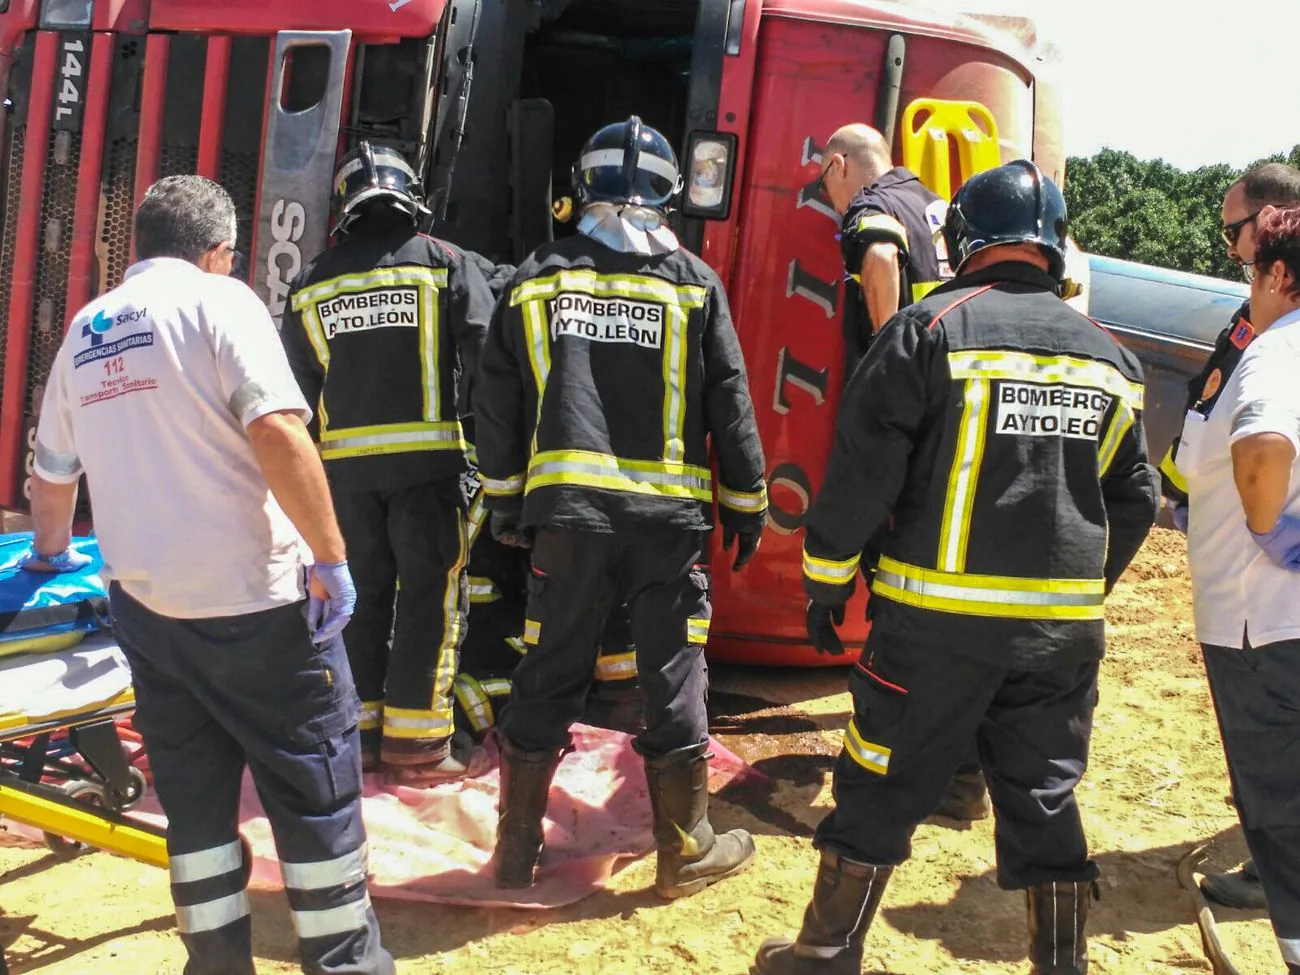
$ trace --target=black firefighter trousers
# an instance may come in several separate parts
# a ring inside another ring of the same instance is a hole
[[[1243,828],[1243,832],[1268,901],[1269,914],[1282,956],[1291,975],[1300,975],[1300,639],[1253,647],[1247,642],[1242,650],[1203,644],[1204,659],[1224,747],[1234,799]]]
[[[386,761],[395,753],[412,762],[439,762],[447,755],[453,728],[453,686],[468,613],[469,597],[465,571],[468,558],[465,505],[457,477],[451,477],[392,491],[337,490],[333,496],[357,592],[356,609],[343,637],[362,704],[361,744],[371,752],[382,743]]]
[[[529,648],[514,673],[510,702],[501,719],[501,732],[517,747],[531,752],[567,747],[570,727],[583,714],[608,616],[619,602],[627,602],[647,727],[634,743],[639,753],[651,759],[707,740],[707,670],[703,654],[711,616],[708,576],[700,564],[705,532],[667,529],[654,534],[582,532],[546,528],[538,531],[533,548],[524,639]]]
[[[1051,882],[1084,882],[1100,875],[1089,854],[1073,790],[1085,772],[1097,691],[1098,663],[1092,662],[1033,672],[1007,670],[949,650],[902,639],[873,628],[864,655],[849,677],[855,709],[834,771],[834,808],[819,826],[814,843],[870,865],[894,866],[910,857],[912,832],[936,807],[975,738],[994,810],[999,886],[1010,890]]]
[[[379,927],[368,894],[366,836],[361,816],[361,767],[357,732],[358,702],[341,645],[315,647],[309,639],[303,603],[240,616],[202,619],[174,619],[155,614],[114,584],[109,588],[114,631],[131,667],[136,700],[135,719],[147,749],[158,798],[168,819],[167,838],[172,893],[180,935],[189,953],[184,975],[254,975],[246,880],[251,866],[242,852],[238,830],[241,783],[248,766],[273,832],[304,971],[315,975],[393,975],[393,958],[381,947]]]

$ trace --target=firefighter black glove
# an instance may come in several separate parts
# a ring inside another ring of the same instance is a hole
[[[738,528],[723,525],[723,549],[729,551],[734,541],[739,539],[736,551],[736,557],[732,567],[733,571],[739,571],[749,562],[759,549],[761,538],[761,522],[751,527],[747,526]]]
[[[811,643],[819,654],[829,654],[833,656],[840,656],[844,654],[844,648],[835,627],[844,623],[845,611],[843,605],[834,606],[810,600],[807,607],[807,629]]]
[[[531,540],[523,529],[519,527],[519,514],[499,511],[492,511],[490,521],[490,530],[494,539],[506,546],[521,548],[531,548]]]

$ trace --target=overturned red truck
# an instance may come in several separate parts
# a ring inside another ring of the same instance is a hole
[[[5,87],[2,151],[3,209],[0,259],[0,507],[21,512],[29,495],[33,434],[45,380],[63,331],[80,304],[118,283],[131,260],[131,210],[149,183],[160,176],[195,171],[223,182],[237,201],[249,283],[279,315],[292,277],[326,242],[331,174],[337,157],[362,137],[400,146],[425,177],[438,233],[500,262],[516,263],[536,245],[572,230],[552,216],[581,143],[598,126],[634,113],[675,139],[687,181],[680,212],[680,233],[719,273],[731,296],[767,455],[772,506],[762,554],[743,575],[717,571],[710,653],[714,658],[797,665],[819,662],[805,641],[800,573],[801,523],[825,466],[844,369],[840,320],[845,298],[834,214],[815,191],[821,141],[842,122],[868,120],[892,137],[897,160],[914,166],[940,193],[949,193],[973,170],[1029,156],[1059,180],[1064,174],[1057,107],[1044,73],[1048,61],[1027,21],[943,17],[880,0],[222,0],[0,0],[0,69]],[[859,645],[866,632],[859,592],[843,636]]]

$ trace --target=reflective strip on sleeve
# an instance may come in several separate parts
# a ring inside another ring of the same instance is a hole
[[[844,746],[850,757],[861,766],[869,771],[882,776],[887,774],[892,753],[889,747],[866,740],[857,728],[855,719],[850,719],[844,738]]]
[[[525,474],[519,474],[505,479],[496,479],[484,476],[481,478],[482,488],[486,495],[496,497],[508,497],[523,493],[525,485]]]
[[[507,637],[505,643],[522,656],[527,654],[528,650],[527,645],[523,639],[519,637]],[[540,635],[540,627],[538,632]]]
[[[368,847],[363,843],[358,849],[329,860],[311,863],[299,863],[281,862],[281,872],[285,887],[303,891],[323,890],[357,883],[366,880],[368,863]]]
[[[711,473],[707,468],[663,461],[637,461],[589,451],[548,451],[534,455],[530,461],[525,493],[548,486],[568,485],[712,502]]]
[[[495,725],[495,717],[491,702],[486,692],[476,679],[467,674],[459,674],[456,679],[454,687],[455,696],[467,716],[474,731],[482,732]]]
[[[1189,494],[1187,482],[1181,471],[1177,467],[1172,445],[1162,459],[1159,466],[1160,472],[1169,480],[1173,487],[1185,496]]]
[[[703,646],[707,643],[711,619],[704,617],[692,617],[687,619],[687,641],[689,645]]]
[[[974,502],[984,450],[989,409],[990,383],[983,379],[968,379],[965,384],[963,413],[952,467],[949,476],[939,543],[939,565],[947,571],[964,572]]]
[[[860,553],[844,560],[834,560],[819,558],[808,553],[805,548],[803,552],[803,574],[809,580],[826,585],[837,586],[847,585],[852,582],[860,564],[861,557]]]
[[[884,213],[870,213],[862,215],[854,227],[855,234],[871,234],[871,242],[892,243],[906,251],[909,247],[908,234],[903,224],[894,217]]]
[[[922,609],[984,617],[1051,620],[1099,620],[1103,619],[1104,579],[1042,579],[945,572],[917,567],[882,556],[876,570],[872,591],[875,595]]]
[[[492,580],[486,577],[468,576],[469,599],[472,604],[486,604],[494,602],[502,598],[502,593]]]
[[[595,679],[599,681],[616,681],[634,678],[638,676],[635,651],[616,654],[599,656],[596,663],[595,674]]]
[[[335,936],[361,930],[367,927],[369,910],[371,905],[369,894],[367,893],[358,900],[334,907],[321,910],[290,910],[295,929],[300,939],[309,939]]]
[[[196,934],[220,929],[239,921],[249,915],[249,902],[245,891],[240,891],[234,894],[197,904],[185,906],[176,905],[177,929],[184,934]]]
[[[380,455],[431,450],[464,450],[466,444],[458,420],[444,423],[425,422],[403,423],[336,429],[322,433],[320,453],[325,460],[353,457]]]
[[[189,853],[171,855],[168,862],[171,882],[176,884],[191,883],[210,879],[243,869],[242,843],[236,840],[219,846]]]
[[[37,439],[35,447],[34,463],[37,468],[55,476],[69,477],[81,473],[82,467],[79,457],[75,454],[60,453],[49,449]]]
[[[364,731],[381,728],[384,711],[384,700],[361,702],[361,715],[359,723],[359,730]]]
[[[587,269],[570,269],[548,276],[525,281],[511,292],[510,303],[512,307],[535,301],[544,301],[563,291],[584,293],[599,297],[617,297],[657,301],[685,309],[703,308],[707,295],[707,288],[697,285],[677,285],[660,278],[636,274],[606,275]]]
[[[734,491],[719,483],[717,491],[719,503],[728,508],[742,513],[755,514],[764,511],[768,505],[768,499],[765,485],[755,492],[746,492]]]
[[[528,646],[536,646],[540,639],[541,627],[541,623],[530,619],[526,619],[523,637],[523,642]]]
[[[1112,420],[1100,445],[1098,453],[1098,476],[1103,479],[1108,473],[1123,439],[1134,424],[1133,412],[1124,404],[1120,402],[1117,406]]]
[[[480,686],[484,692],[491,698],[507,696],[511,693],[511,680],[507,678],[490,678],[479,681]]]
[[[385,736],[406,739],[437,739],[450,737],[453,731],[451,714],[429,709],[400,709],[389,706],[384,709],[383,730]]]
[[[1105,362],[1066,356],[1044,356],[1030,353],[990,350],[949,351],[947,358],[952,379],[978,379],[1071,384],[1099,390],[1118,398],[1136,412],[1143,409],[1144,389],[1142,385],[1129,380],[1114,366]]]

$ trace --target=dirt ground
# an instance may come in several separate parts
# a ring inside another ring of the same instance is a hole
[[[816,867],[808,836],[830,801],[829,772],[849,710],[842,670],[792,672],[720,667],[714,669],[714,731],[726,744],[771,777],[771,789],[731,793],[714,800],[716,825],[748,827],[757,837],[760,860],[749,872],[686,900],[664,904],[646,889],[653,878],[653,856],[633,863],[615,875],[612,888],[568,908],[545,913],[376,902],[384,933],[403,973],[497,973],[501,975],[743,973],[762,938],[796,930]],[[1081,804],[1096,858],[1104,871],[1101,902],[1094,907],[1092,970],[1099,973],[1208,972],[1190,896],[1180,890],[1174,873],[1179,859],[1197,844],[1211,842],[1212,866],[1230,866],[1245,856],[1228,793],[1223,758],[1190,618],[1190,594],[1182,536],[1158,528],[1108,603],[1110,650],[1104,669],[1091,768],[1081,790]],[[11,844],[0,849],[0,929],[12,972],[110,975],[181,972],[184,954],[175,935],[165,872],[102,853],[59,864],[41,848]],[[919,828],[912,861],[896,874],[868,943],[866,970],[892,973],[1025,972],[1023,898],[995,888],[991,821],[960,831],[938,821]],[[1219,929],[1242,975],[1264,975],[1282,968],[1264,916],[1223,911]],[[253,894],[259,972],[297,972],[291,926],[281,894]]]

